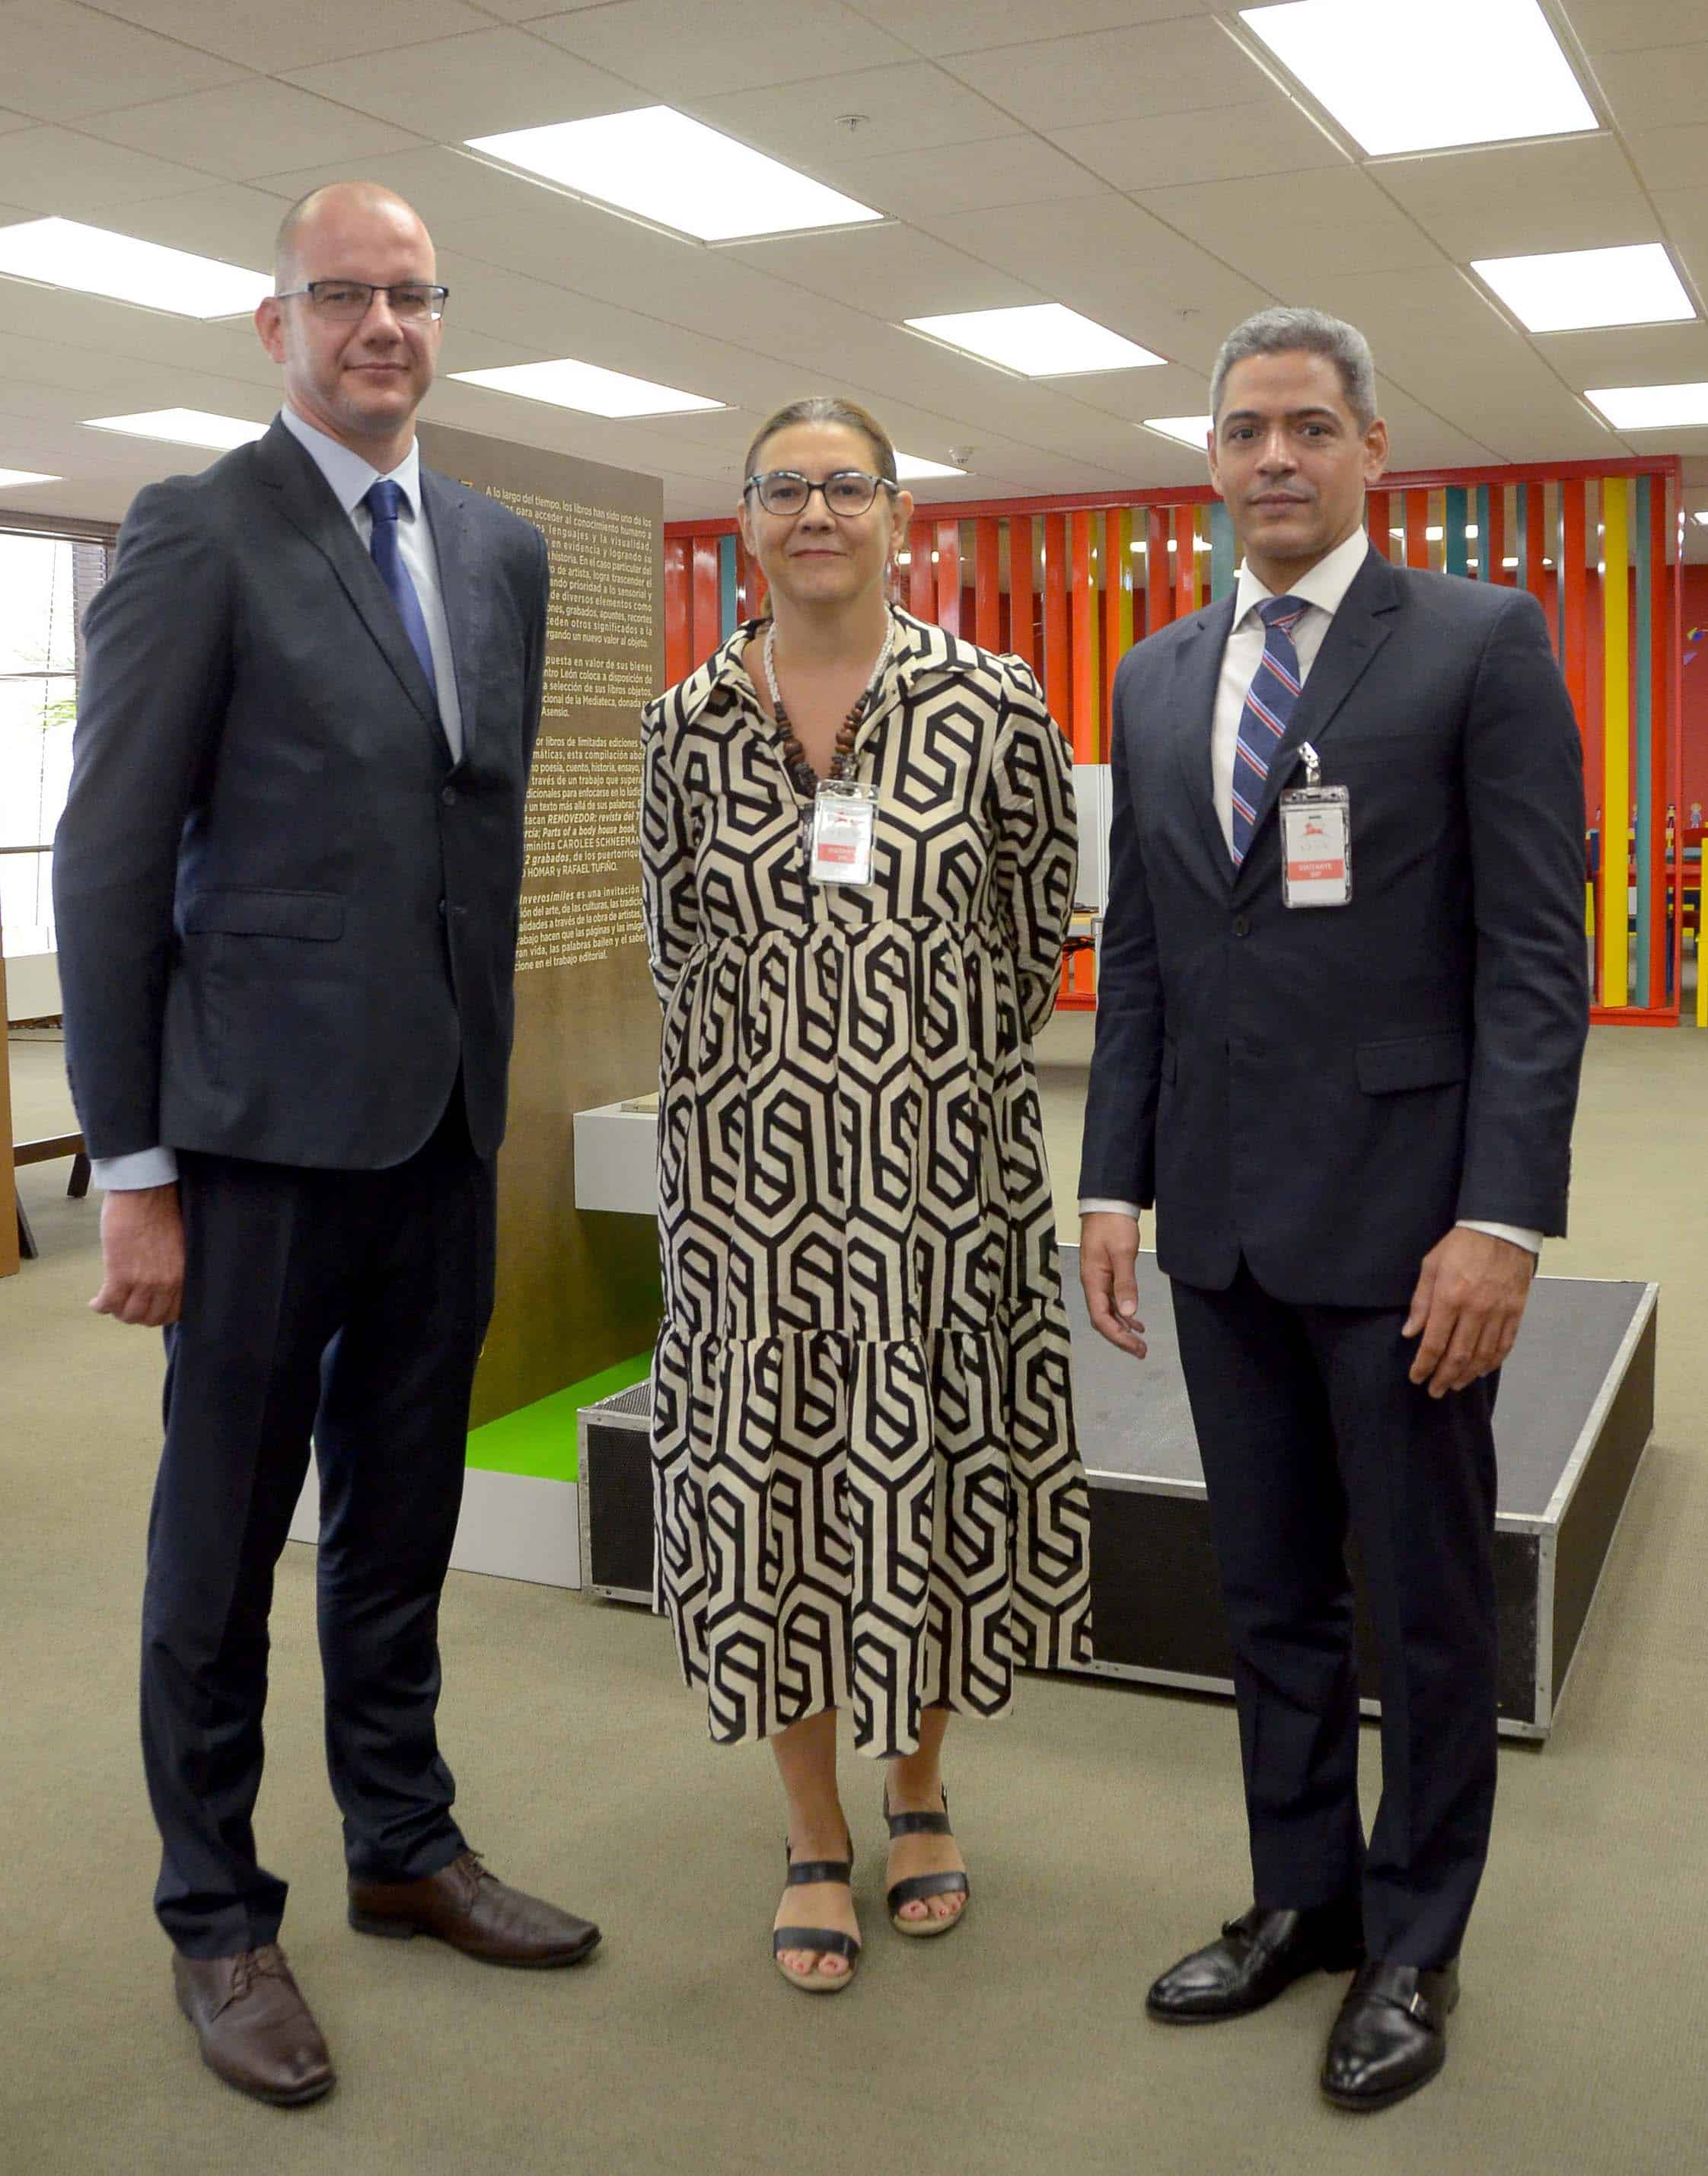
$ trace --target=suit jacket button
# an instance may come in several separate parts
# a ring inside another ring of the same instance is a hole
[[[454,805],[460,797],[457,790],[454,786],[448,785],[443,789],[441,797],[443,803],[448,806]]]
[[[1237,938],[1243,938],[1248,935],[1250,925],[1248,916],[1242,914],[1235,917],[1232,925],[1233,934]]]
[[[440,898],[438,902],[438,913],[442,919],[447,916],[447,902],[443,898]]]

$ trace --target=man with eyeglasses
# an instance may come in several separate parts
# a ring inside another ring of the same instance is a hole
[[[284,376],[282,412],[259,443],[139,493],[122,530],[115,572],[88,613],[79,731],[54,864],[68,1064],[104,1205],[101,1312],[166,1331],[166,1440],[150,1521],[141,1678],[144,1768],[164,1848],[155,1907],[174,1945],[175,1989],[209,2067],[239,2090],[279,2106],[316,2100],[335,2082],[328,2051],[276,1944],[286,1884],[258,1865],[254,1841],[272,1580],[314,1441],[322,1484],[318,1605],[329,1776],[344,1822],[351,1926],[396,1938],[425,1933],[495,1964],[567,1966],[591,1952],[596,1927],[498,1883],[464,1842],[436,1736],[438,1600],[460,1510],[471,1384],[493,1296],[493,1160],[503,1130],[524,801],[541,695],[549,573],[540,534],[492,501],[420,465],[414,416],[432,380],[445,296],[421,220],[389,191],[350,182],[317,190],[287,215],[257,330]]]

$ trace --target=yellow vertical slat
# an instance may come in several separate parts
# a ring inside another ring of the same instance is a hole
[[[1601,1003],[1607,1008],[1629,1004],[1628,898],[1629,855],[1628,825],[1630,802],[1630,707],[1628,485],[1624,478],[1607,478],[1601,485],[1605,573],[1602,582],[1603,668],[1603,864]]]

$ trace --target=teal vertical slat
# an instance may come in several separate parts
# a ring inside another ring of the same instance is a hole
[[[1645,1006],[1649,1002],[1653,893],[1651,873],[1654,848],[1653,829],[1651,498],[1651,479],[1645,476],[1637,480],[1631,547],[1635,561],[1635,750],[1633,784],[1637,806],[1634,862],[1636,887],[1636,930],[1634,1002]]]
[[[735,536],[726,534],[719,539],[720,605],[721,639],[726,639],[733,634],[738,623],[737,577]]]
[[[1232,523],[1226,504],[1217,500],[1210,509],[1210,597],[1212,601],[1232,592],[1236,578],[1236,545]]]
[[[1476,517],[1478,533],[1478,579],[1486,582],[1494,580],[1495,574],[1491,558],[1491,541],[1490,489],[1488,485],[1478,486],[1476,493]]]
[[[1464,576],[1467,572],[1468,549],[1466,531],[1468,520],[1468,492],[1465,487],[1449,487],[1444,490],[1444,564],[1446,573]]]

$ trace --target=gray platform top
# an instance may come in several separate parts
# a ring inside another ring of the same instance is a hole
[[[1504,1370],[1495,1419],[1501,1514],[1539,1518],[1546,1509],[1646,1297],[1642,1282],[1538,1278],[1515,1352]],[[1073,1339],[1074,1405],[1082,1458],[1093,1477],[1155,1480],[1202,1488],[1202,1476],[1180,1367],[1167,1280],[1158,1274],[1154,1254],[1140,1253],[1138,1269],[1140,1315],[1145,1324],[1149,1357],[1138,1363],[1118,1352],[1091,1328],[1078,1282],[1078,1248],[1063,1246],[1063,1280]]]

